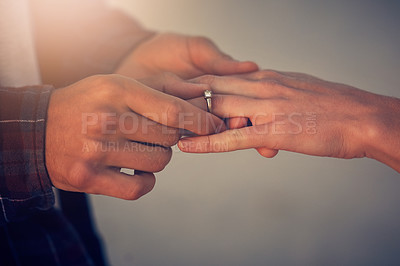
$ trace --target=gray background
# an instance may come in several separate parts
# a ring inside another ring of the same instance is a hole
[[[275,159],[264,159],[253,150],[223,154],[201,155],[184,154],[176,150],[172,160],[164,171],[158,174],[156,187],[150,194],[134,202],[99,196],[92,197],[99,229],[103,235],[111,263],[116,266],[131,265],[400,265],[400,175],[388,167],[369,159],[345,160],[314,157],[282,152]],[[239,59],[254,60],[263,68],[304,72],[378,93],[399,97],[400,55],[400,7],[395,1],[244,1],[113,0],[114,4],[123,8],[151,29],[209,36],[224,50]]]

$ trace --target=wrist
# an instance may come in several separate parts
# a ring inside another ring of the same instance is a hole
[[[400,116],[399,118],[400,110],[400,99],[384,96],[379,96],[379,99],[375,99],[376,104],[374,106],[374,110],[368,119],[366,131],[364,134],[365,152],[366,157],[377,160],[391,167],[400,173]]]

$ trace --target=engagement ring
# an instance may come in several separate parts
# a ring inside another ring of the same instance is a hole
[[[212,100],[211,102],[212,96],[212,91],[210,90],[205,90],[204,93],[204,99],[206,100],[207,106],[207,112],[213,113],[212,112]]]

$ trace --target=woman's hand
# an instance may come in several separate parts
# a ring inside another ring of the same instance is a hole
[[[305,74],[280,72],[266,70],[253,73],[228,77],[205,76],[195,79],[195,82],[208,84],[214,92],[213,103],[213,113],[223,118],[235,118],[234,129],[213,135],[182,139],[178,145],[182,151],[191,152],[220,152],[251,148],[256,148],[260,154],[266,157],[274,157],[278,150],[284,150],[319,156],[325,156],[341,158],[353,158],[368,157],[376,159],[400,171],[400,99],[378,95],[357,89],[346,85],[325,81]],[[253,126],[244,127],[243,118],[249,118]],[[199,98],[198,105],[204,105],[204,99]]]

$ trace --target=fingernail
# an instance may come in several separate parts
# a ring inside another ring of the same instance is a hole
[[[189,150],[191,141],[184,139],[182,139],[178,141],[178,148],[183,151],[187,151]]]

